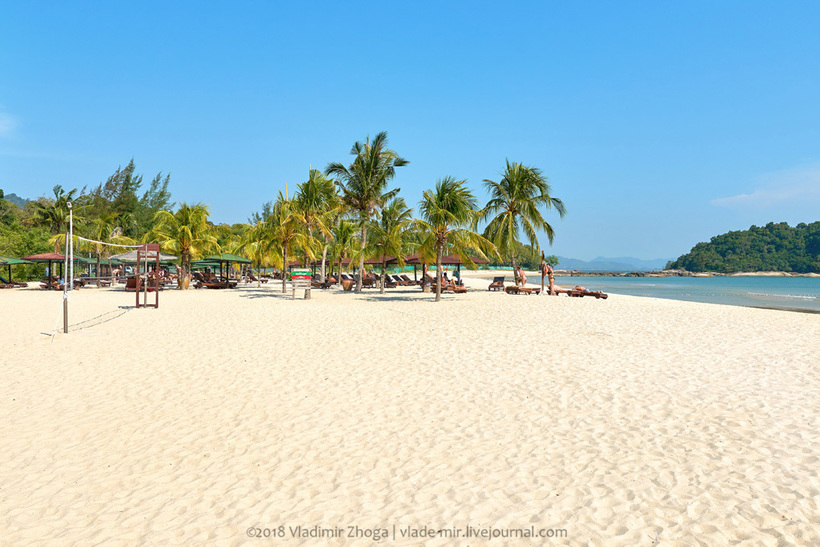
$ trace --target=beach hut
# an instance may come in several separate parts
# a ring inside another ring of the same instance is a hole
[[[122,263],[133,264],[137,263],[137,251],[133,250],[128,252],[110,256],[109,260],[117,261]],[[171,264],[180,258],[176,256],[159,252],[160,264]],[[147,259],[150,261],[155,261],[156,259],[155,251],[148,251],[152,255]],[[143,252],[143,257],[146,255]]]
[[[461,265],[467,263],[460,259],[458,255],[451,255],[442,256],[442,260],[441,262],[443,266],[456,266],[457,268],[456,276],[460,279],[460,271]],[[472,263],[477,265],[482,264],[488,264],[489,262],[485,259],[478,257],[468,257],[472,262]]]
[[[8,269],[8,279],[2,281],[5,283],[12,283],[11,266],[18,265],[31,264],[32,262],[22,259],[12,257],[8,257],[0,256],[0,266],[6,266]]]
[[[23,260],[38,263],[48,263],[48,277],[55,278],[54,273],[51,265],[55,262],[59,263],[60,267],[60,273],[59,277],[63,278],[63,265],[66,258],[65,255],[57,253],[50,252],[48,253],[43,253],[22,257]]]
[[[220,273],[220,277],[222,278],[223,270],[222,265],[226,264],[226,274],[224,277],[225,282],[228,283],[228,287],[230,287],[230,278],[229,280],[230,264],[232,263],[247,264],[251,264],[251,260],[240,256],[229,253],[220,253],[222,254],[205,257],[204,261],[215,263],[219,263]]]

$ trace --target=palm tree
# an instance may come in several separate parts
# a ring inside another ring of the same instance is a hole
[[[276,245],[281,250],[282,266],[282,293],[286,292],[287,275],[289,255],[293,252],[295,246],[306,247],[308,239],[302,230],[304,223],[304,218],[299,212],[293,199],[286,198],[280,191],[271,213],[265,222],[269,231],[271,245]]]
[[[341,283],[342,263],[344,259],[349,257],[349,251],[353,245],[355,238],[355,226],[350,222],[344,218],[340,218],[339,222],[332,228],[333,240],[331,247],[331,254],[332,262],[338,259],[338,282]]]
[[[501,255],[510,257],[515,272],[517,268],[515,252],[516,244],[520,245],[519,231],[522,230],[536,253],[540,250],[536,234],[537,230],[545,231],[551,245],[554,237],[554,231],[551,225],[546,221],[539,208],[544,205],[547,210],[554,207],[562,219],[566,212],[563,201],[550,195],[551,189],[547,179],[538,168],[525,166],[519,163],[511,163],[507,160],[503,178],[498,182],[484,179],[484,185],[492,197],[481,211],[480,220],[485,220],[495,215],[486,227],[483,235],[494,243]]]
[[[447,177],[436,182],[435,189],[424,191],[420,206],[422,218],[417,222],[426,235],[419,249],[419,255],[428,258],[435,256],[437,269],[436,278],[436,302],[440,301],[442,259],[445,248],[458,255],[461,261],[472,267],[476,266],[466,252],[470,250],[482,258],[486,258],[485,252],[498,256],[494,245],[488,239],[466,227],[474,226],[479,214],[476,208],[477,200],[466,186],[466,180],[457,180],[451,177]]]
[[[322,279],[325,280],[325,264],[331,231],[330,226],[333,214],[337,208],[338,200],[334,181],[325,177],[319,170],[310,169],[308,180],[298,186],[294,199],[297,209],[304,219],[306,232],[308,236],[308,247],[305,254],[305,264],[307,268],[309,255],[314,254],[309,250],[318,240],[316,236],[321,237],[323,242],[322,251]]]
[[[381,257],[381,277],[380,292],[385,293],[385,279],[386,259],[388,255],[396,256],[400,267],[404,266],[403,254],[406,246],[407,230],[412,221],[412,209],[407,208],[404,198],[395,198],[385,205],[380,214],[377,222],[372,223],[369,236],[372,254]]]
[[[344,205],[359,215],[361,241],[359,257],[359,274],[356,285],[356,292],[361,292],[364,261],[364,254],[367,238],[367,225],[374,214],[389,200],[398,194],[399,189],[386,191],[387,184],[395,175],[395,168],[407,165],[409,162],[387,147],[387,132],[379,132],[371,144],[368,139],[365,143],[355,142],[350,154],[355,156],[354,161],[347,167],[340,163],[330,163],[325,170],[326,175],[335,175],[340,179],[341,199]]]
[[[246,255],[256,264],[259,271],[263,266],[271,264],[277,260],[278,256],[276,246],[271,244],[272,236],[269,224],[262,220],[258,220],[255,224],[245,224],[246,228],[241,237],[237,251]],[[258,287],[261,287],[261,279],[258,278]]]
[[[163,251],[179,254],[182,262],[182,273],[180,281],[189,275],[191,260],[195,257],[202,256],[209,252],[218,250],[218,243],[208,222],[209,209],[203,202],[192,205],[183,202],[175,213],[163,210],[158,211],[154,217],[155,227],[146,235],[146,239],[155,239],[159,241]]]
[[[104,250],[104,243],[112,243],[120,245],[129,245],[134,243],[134,240],[122,234],[122,228],[118,225],[119,215],[112,212],[109,213],[103,212],[100,216],[90,221],[87,228],[90,239],[97,241],[89,244],[90,248],[94,251],[97,260],[96,267],[97,286],[100,287],[100,269],[102,254]]]
[[[63,227],[68,225],[70,213],[68,206],[68,202],[73,202],[76,198],[77,189],[72,189],[66,193],[60,184],[53,186],[54,200],[46,199],[42,199],[35,202],[35,208],[33,216],[30,222],[35,225],[44,226],[59,235],[64,232]],[[59,253],[60,249],[60,241],[54,239],[55,253]],[[65,242],[65,236],[61,241]]]

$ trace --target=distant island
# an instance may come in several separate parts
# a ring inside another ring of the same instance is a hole
[[[554,265],[556,269],[573,271],[594,272],[646,272],[660,270],[672,260],[668,258],[651,259],[647,260],[633,257],[617,257],[613,258],[601,257],[597,257],[589,261],[582,260],[558,256],[558,263]]]
[[[784,222],[778,223],[769,223],[762,227],[752,226],[747,230],[730,232],[714,237],[708,242],[698,243],[690,252],[667,264],[666,270],[685,270],[689,272],[712,272],[721,273],[744,272],[775,272],[820,273],[820,221],[809,224],[801,223],[794,227]]]

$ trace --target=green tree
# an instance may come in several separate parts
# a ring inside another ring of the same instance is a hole
[[[58,235],[63,233],[68,226],[70,216],[68,204],[76,199],[77,189],[73,189],[67,192],[60,185],[53,186],[54,199],[41,199],[35,202],[34,216],[29,220],[32,225],[45,227]],[[59,242],[55,239],[54,244],[54,253],[60,253]],[[75,216],[76,221],[80,220]]]
[[[389,200],[398,194],[399,189],[386,191],[388,182],[395,177],[395,168],[407,165],[409,162],[388,147],[387,132],[379,132],[370,144],[369,139],[364,143],[356,142],[350,153],[356,157],[348,167],[340,163],[330,163],[325,170],[326,175],[335,175],[339,180],[339,184],[343,204],[358,215],[360,231],[359,274],[356,285],[356,293],[361,291],[365,249],[367,241],[367,227],[371,218]]]
[[[118,225],[118,216],[114,213],[104,213],[99,216],[90,220],[85,227],[85,231],[88,235],[88,239],[92,239],[96,242],[87,244],[95,254],[96,258],[96,268],[97,286],[100,287],[100,275],[102,254],[106,251],[106,247],[103,243],[113,243],[119,245],[129,245],[134,243],[133,239],[123,235],[121,229]]]
[[[270,225],[264,220],[260,220],[253,224],[245,224],[246,227],[240,239],[240,244],[237,250],[252,260],[253,264],[260,268],[273,264],[278,260],[277,250],[276,246],[271,244],[273,237],[271,233]],[[257,279],[258,287],[261,287],[261,279]]]
[[[540,169],[507,160],[503,177],[497,182],[485,179],[484,184],[485,188],[490,194],[490,200],[480,213],[480,221],[492,218],[482,234],[494,243],[500,254],[511,259],[514,270],[517,271],[516,244],[520,244],[519,233],[523,232],[537,256],[540,251],[537,236],[538,229],[545,232],[551,245],[554,238],[554,228],[546,221],[540,207],[547,209],[554,208],[562,219],[566,212],[565,206],[561,200],[550,195],[551,187]]]
[[[350,222],[342,217],[332,229],[332,235],[333,237],[330,249],[331,258],[332,262],[338,260],[338,282],[341,283],[341,274],[343,271],[343,261],[350,257],[350,251],[355,243],[356,235],[356,227]]]
[[[380,212],[378,220],[371,224],[370,231],[368,238],[371,242],[371,251],[373,255],[381,259],[380,291],[383,295],[385,289],[385,273],[387,256],[395,256],[400,267],[404,266],[404,255],[409,227],[412,222],[412,210],[407,207],[403,198],[397,197],[388,202]]]
[[[300,214],[294,200],[286,197],[280,191],[271,213],[266,221],[269,231],[272,245],[276,245],[280,250],[279,256],[282,260],[282,293],[286,292],[286,286],[288,274],[288,261],[296,246],[303,247],[307,245],[307,237],[302,228],[305,220]]]
[[[322,267],[321,271],[322,279],[325,280],[325,264],[330,237],[333,217],[338,205],[338,196],[335,189],[335,182],[322,174],[320,170],[310,169],[308,180],[298,185],[298,189],[294,197],[295,204],[304,221],[304,227],[308,237],[305,250],[305,267],[309,265],[307,261],[315,256],[314,247],[322,245]]]
[[[149,187],[142,196],[139,201],[134,214],[137,233],[140,235],[147,232],[151,229],[154,217],[158,211],[171,209],[174,205],[171,199],[171,194],[168,188],[170,181],[170,175],[166,175],[163,179],[162,173],[158,173],[151,182]]]
[[[178,254],[181,259],[182,279],[189,274],[192,259],[201,257],[210,252],[219,251],[218,242],[208,221],[209,209],[204,203],[198,203],[191,205],[183,202],[174,214],[165,210],[161,210],[156,213],[154,218],[155,226],[146,237],[159,241],[163,251]]]
[[[417,221],[426,236],[419,250],[419,254],[426,258],[435,257],[437,269],[436,276],[436,302],[440,301],[441,289],[441,262],[446,248],[459,256],[460,260],[471,267],[476,267],[467,252],[471,251],[482,258],[486,258],[485,251],[497,256],[496,247],[486,238],[469,228],[475,225],[480,212],[476,210],[477,200],[466,186],[466,180],[457,180],[451,177],[447,177],[436,182],[434,190],[425,190],[420,205],[421,219]]]

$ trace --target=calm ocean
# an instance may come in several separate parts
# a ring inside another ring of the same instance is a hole
[[[582,285],[591,290],[602,290],[608,293],[722,304],[773,308],[820,312],[820,278],[784,277],[713,277],[703,278],[681,277],[649,278],[625,277],[556,277],[556,284],[566,287]],[[539,277],[536,284],[540,284]]]

